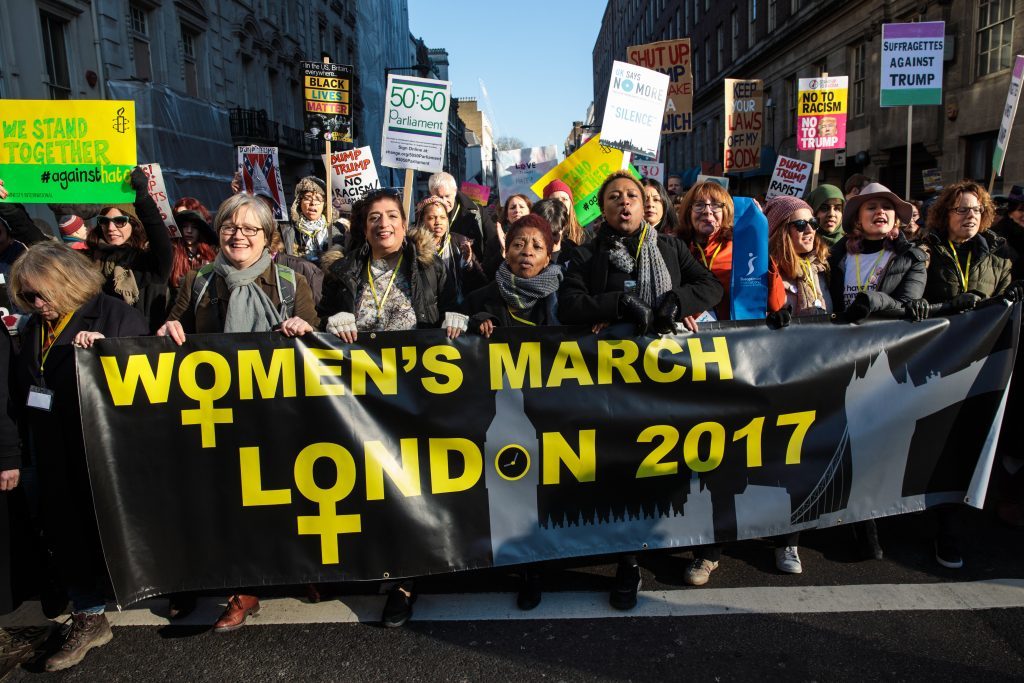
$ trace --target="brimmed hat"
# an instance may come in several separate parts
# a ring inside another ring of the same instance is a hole
[[[871,183],[862,188],[861,193],[848,200],[843,215],[843,227],[846,232],[850,232],[857,218],[861,204],[870,199],[883,198],[888,200],[893,204],[896,215],[903,224],[909,223],[912,218],[913,206],[900,198],[881,183]]]
[[[205,220],[201,213],[195,210],[185,209],[174,212],[174,220],[176,225],[181,229],[181,222],[189,222],[195,225],[199,231],[205,234],[209,239],[212,244],[218,244],[218,239],[210,224]]]

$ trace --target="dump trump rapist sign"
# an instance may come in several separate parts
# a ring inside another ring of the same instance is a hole
[[[883,24],[882,33],[880,106],[884,107],[914,105],[942,105],[943,60],[945,27],[943,21],[900,24]]]

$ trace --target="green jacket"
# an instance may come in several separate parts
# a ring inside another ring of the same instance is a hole
[[[990,232],[978,234],[966,243],[970,246],[970,263],[967,275],[968,279],[967,290],[987,298],[1001,294],[1011,282],[1011,260],[997,254],[1004,244],[1004,239]],[[926,236],[922,246],[929,255],[925,298],[931,303],[944,303],[965,291],[954,256],[946,238],[934,233]]]

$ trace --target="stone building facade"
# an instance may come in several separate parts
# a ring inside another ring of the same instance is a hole
[[[881,24],[941,20],[946,22],[943,106],[914,107],[912,126],[911,191],[916,198],[924,195],[922,171],[939,168],[944,185],[966,176],[988,182],[992,153],[1008,89],[1013,56],[1024,52],[1024,0],[736,0],[730,3],[707,0],[609,0],[593,53],[596,121],[601,122],[612,60],[624,60],[628,46],[687,36],[692,38],[694,89],[693,133],[664,136],[661,156],[671,171],[713,170],[723,160],[724,78],[761,78],[765,83],[764,165],[761,171],[734,180],[740,192],[753,195],[764,191],[775,154],[811,159],[811,153],[795,151],[797,80],[827,74],[849,76],[849,116],[845,165],[837,165],[834,152],[822,152],[821,181],[839,183],[858,171],[878,179],[903,194],[906,168],[907,109],[879,107]],[[996,179],[996,192],[1023,181],[1024,116],[1017,116],[1002,177]]]

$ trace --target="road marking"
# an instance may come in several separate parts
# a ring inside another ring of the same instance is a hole
[[[609,607],[607,592],[545,592],[541,606],[526,612],[516,609],[513,593],[421,594],[415,606],[415,621],[460,621],[592,619],[616,617],[687,617],[742,614],[799,614],[856,612],[978,610],[983,609],[1024,607],[1024,579],[998,579],[975,582],[915,584],[879,584],[834,586],[766,587],[640,591],[637,608],[620,612]],[[294,598],[276,598],[261,600],[262,612],[249,623],[256,625],[379,622],[384,596],[349,596],[313,604]],[[170,625],[165,615],[167,602],[163,599],[151,599],[120,612],[111,609],[107,613],[113,627]],[[216,620],[225,604],[222,598],[201,598],[194,614],[172,623],[183,626],[208,626]],[[0,620],[0,627],[38,623],[42,617],[38,602],[30,602]]]

